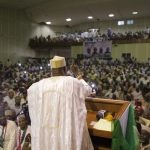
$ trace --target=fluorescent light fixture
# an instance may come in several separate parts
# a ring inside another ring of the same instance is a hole
[[[66,21],[69,22],[73,19],[70,18],[67,18]]]
[[[49,21],[45,23],[48,25],[50,25],[52,23]]]
[[[134,22],[134,20],[127,20],[127,24],[130,25],[132,25]]]
[[[50,66],[49,62],[48,65],[49,66]]]
[[[131,13],[134,15],[139,14],[137,13],[139,12],[135,11]]]
[[[88,16],[88,19],[93,19],[93,17],[92,16]]]
[[[120,26],[124,25],[124,21],[118,21],[118,26]]]
[[[116,15],[112,14],[107,15],[110,17],[114,17]]]

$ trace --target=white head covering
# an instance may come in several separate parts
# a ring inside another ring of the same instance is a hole
[[[14,90],[13,89],[9,89],[8,93],[9,91],[9,93],[12,92],[15,94]]]
[[[51,69],[52,68],[58,68],[65,67],[66,66],[66,62],[64,57],[56,56],[54,56],[53,59],[50,60]]]
[[[12,116],[13,115],[13,111],[9,109],[7,110],[5,110],[5,116]]]

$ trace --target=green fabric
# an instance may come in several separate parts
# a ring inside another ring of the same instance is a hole
[[[114,129],[112,135],[112,150],[137,150],[139,145],[139,141],[137,133],[136,125],[134,117],[134,110],[132,106],[130,106],[129,109],[128,118],[126,134],[126,137],[123,136],[122,129],[120,123],[120,121],[119,120],[115,120],[114,123]]]
[[[137,150],[139,145],[139,141],[137,127],[136,128],[135,116],[134,109],[131,105],[129,108],[128,119],[126,133],[126,139],[128,143],[130,146],[130,150]]]
[[[114,129],[112,137],[112,150],[130,150],[129,144],[127,142],[123,135],[121,127],[120,122],[119,120],[115,120],[114,123]]]

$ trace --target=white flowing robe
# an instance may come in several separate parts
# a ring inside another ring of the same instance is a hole
[[[56,76],[58,77],[53,77],[42,80],[32,85],[28,90],[28,95],[29,111],[31,119],[31,132],[32,150],[93,150],[93,146],[90,139],[87,127],[86,120],[87,111],[85,105],[85,97],[91,93],[91,88],[82,81],[82,82],[72,77],[66,76]]]
[[[16,133],[17,129],[17,127],[15,123],[15,122],[8,120],[7,121],[7,127],[4,128],[4,138],[3,136],[4,140],[4,148],[1,148],[0,146],[0,150],[15,150],[16,145],[17,141],[16,139],[17,135]],[[3,127],[1,125],[0,127],[0,135],[2,135],[2,131]]]

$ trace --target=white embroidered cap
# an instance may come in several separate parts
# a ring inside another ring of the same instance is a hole
[[[50,64],[51,68],[58,68],[65,67],[66,66],[66,62],[64,57],[56,56],[54,56],[53,59],[50,60]]]

